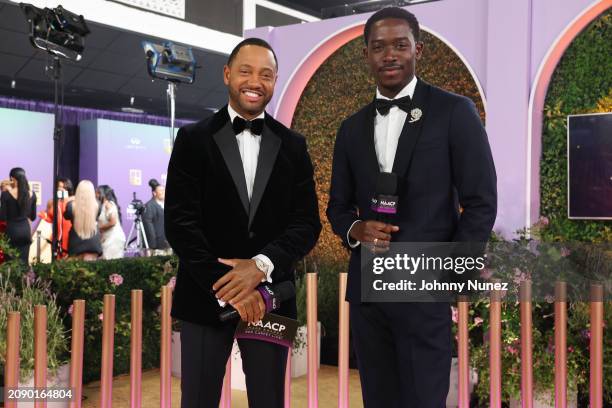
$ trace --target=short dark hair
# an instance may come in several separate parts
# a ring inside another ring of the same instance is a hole
[[[270,44],[266,41],[259,38],[251,37],[245,39],[235,46],[235,47],[230,54],[228,58],[227,65],[230,66],[240,49],[245,46],[249,45],[253,45],[262,47],[267,49],[271,51],[274,57],[275,63],[278,70],[278,62],[277,57],[273,49]]]
[[[371,16],[370,16],[365,25],[364,30],[364,40],[367,47],[372,25],[378,21],[386,19],[402,19],[406,21],[412,31],[416,41],[420,41],[420,30],[419,23],[415,15],[405,9],[398,7],[387,7],[378,11]]]
[[[64,183],[64,187],[66,191],[67,191],[69,196],[73,196],[74,194],[74,188],[72,183],[70,179],[66,177],[61,177],[60,175],[57,180],[59,185],[60,182]]]

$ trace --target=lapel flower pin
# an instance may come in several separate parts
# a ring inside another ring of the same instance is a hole
[[[410,111],[410,118],[409,123],[413,123],[417,121],[421,118],[423,113],[422,113],[421,109],[417,108],[415,108]]]

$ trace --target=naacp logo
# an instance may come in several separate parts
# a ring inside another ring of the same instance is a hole
[[[278,332],[281,332],[285,330],[286,326],[282,324],[274,322],[267,321],[264,325],[263,321],[257,321],[259,322],[252,323],[248,323],[248,326],[260,327],[263,328]]]

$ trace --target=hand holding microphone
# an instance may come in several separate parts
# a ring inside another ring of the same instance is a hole
[[[391,233],[399,231],[399,227],[378,221],[369,220],[367,221],[361,221],[357,223],[351,228],[350,235],[352,238],[363,243],[371,243],[378,248],[388,248],[390,242],[392,238]]]
[[[246,322],[254,323],[262,319],[265,314],[278,309],[282,302],[295,297],[295,285],[290,281],[285,281],[275,285],[262,284],[240,301],[226,307],[219,315],[219,319],[223,322],[239,317]]]
[[[242,320],[249,323],[254,323],[262,319],[266,312],[266,307],[262,297],[259,291],[255,289],[247,295],[240,301],[235,303],[231,306],[229,306],[230,310],[225,311],[228,316],[230,313],[233,318],[239,315]],[[229,320],[231,317],[223,317],[223,312],[220,316],[221,321]]]
[[[376,192],[371,202],[371,208],[375,216],[375,220],[361,221],[355,224],[350,231],[350,236],[363,244],[371,244],[373,252],[383,252],[387,250],[392,238],[391,234],[395,232],[399,231],[399,227],[393,224],[395,220],[398,206],[398,186],[397,175],[393,173],[383,172],[380,173],[377,181]]]

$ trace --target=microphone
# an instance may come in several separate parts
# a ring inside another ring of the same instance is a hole
[[[295,285],[290,281],[285,281],[275,285],[261,284],[256,288],[260,293],[266,306],[266,313],[276,310],[280,307],[281,303],[295,297],[296,296]],[[239,311],[230,306],[219,314],[219,319],[223,322],[239,317]]]
[[[397,193],[398,187],[398,179],[396,173],[381,172],[378,177],[375,196],[371,199],[371,208],[374,213],[376,220],[382,222],[389,224],[393,223],[394,220],[397,213],[398,203],[398,197]]]

